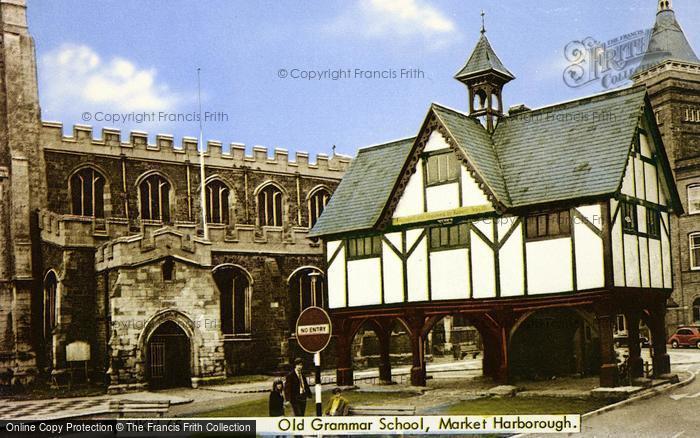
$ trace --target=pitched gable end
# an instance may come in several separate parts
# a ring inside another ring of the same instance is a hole
[[[455,138],[449,125],[439,113],[444,108],[433,105],[427,115],[411,152],[397,181],[377,227],[383,228],[390,224],[392,220],[409,217],[419,218],[426,215],[435,215],[440,212],[458,212],[462,215],[482,213],[488,211],[504,211],[505,207],[489,184],[483,177],[478,166],[474,163],[463,145],[464,139]],[[485,130],[477,121],[467,118],[461,123],[475,124],[468,129],[477,131],[476,137],[469,140],[475,142],[491,142]]]

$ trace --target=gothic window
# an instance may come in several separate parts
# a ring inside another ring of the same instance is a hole
[[[229,198],[230,190],[221,180],[213,180],[206,184],[205,197],[206,195],[207,222],[215,224],[229,224]]]
[[[162,176],[157,174],[153,174],[144,179],[139,185],[140,207],[141,218],[145,220],[149,220],[166,222],[170,222],[170,193],[171,187],[167,180]]]
[[[325,280],[322,273],[318,269],[312,268],[306,268],[298,271],[289,279],[291,311],[290,316],[290,331],[294,333],[297,318],[302,311],[310,306],[325,307]]]
[[[70,187],[72,206],[72,214],[81,216],[104,217],[104,194],[105,178],[98,172],[91,168],[84,168],[73,174],[70,179]]]
[[[241,268],[234,266],[225,266],[218,269],[214,272],[214,279],[220,293],[220,304],[221,330],[224,335],[239,335],[250,334],[251,330],[251,285],[248,274]]]
[[[311,195],[308,202],[309,214],[309,226],[312,228],[320,216],[322,212],[329,200],[331,195],[327,190],[323,189],[318,189]]]
[[[697,324],[700,324],[700,298],[696,298],[693,302],[692,307],[693,318],[693,322]]]
[[[690,261],[691,269],[696,270],[700,269],[700,233],[692,233],[689,237],[690,243],[689,241],[690,255]]]
[[[260,226],[282,226],[283,209],[282,194],[281,190],[272,184],[269,184],[258,193],[258,217]]]
[[[570,214],[568,210],[556,212],[530,216],[526,218],[526,238],[531,240],[536,239],[542,239],[566,237],[571,235]]]
[[[458,181],[459,175],[459,166],[455,154],[451,152],[445,153],[435,154],[427,156],[425,163],[426,165],[426,186],[436,185],[454,182]]]
[[[53,331],[56,326],[57,321],[56,317],[57,313],[57,291],[58,281],[54,271],[49,271],[46,275],[44,281],[43,308],[43,330],[44,338],[47,339],[51,337]]]
[[[700,213],[700,184],[692,184],[687,187],[688,214],[696,214]]]

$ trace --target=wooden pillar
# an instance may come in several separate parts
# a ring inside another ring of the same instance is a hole
[[[510,331],[508,327],[502,324],[499,328],[499,332],[497,338],[498,342],[497,357],[494,371],[495,373],[493,377],[495,382],[501,384],[505,384],[509,383],[510,374],[509,371],[509,360],[508,356],[509,352],[509,339]]]
[[[628,341],[630,376],[634,378],[644,377],[643,360],[641,357],[641,348],[639,338],[639,332],[640,312],[637,308],[626,311],[625,315],[627,322]]]
[[[425,323],[425,318],[421,313],[417,313],[406,318],[410,331],[412,354],[411,383],[414,386],[426,386],[427,376],[424,354],[424,335],[423,331]]]
[[[666,344],[665,309],[664,303],[659,303],[649,309],[650,315],[652,344],[652,357],[653,375],[657,377],[670,373],[671,369],[670,364],[670,358],[667,353]]]
[[[599,329],[600,341],[600,358],[601,362],[600,373],[600,383],[601,387],[614,387],[619,385],[619,376],[617,362],[614,349],[613,332],[613,311],[606,307],[596,310]]]
[[[381,383],[388,384],[392,382],[392,373],[390,357],[390,343],[391,333],[390,331],[383,328],[379,330],[383,333],[377,333],[379,342],[380,353],[379,376]]]
[[[354,326],[350,321],[343,319],[336,319],[332,322],[337,336],[336,349],[337,358],[336,371],[336,382],[338,386],[352,386],[354,383],[352,363],[352,339],[354,335]]]

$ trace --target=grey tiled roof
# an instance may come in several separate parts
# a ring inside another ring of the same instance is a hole
[[[484,33],[482,34],[470,57],[466,63],[454,77],[458,79],[471,76],[491,70],[494,70],[514,80],[514,77],[503,64],[494,51]]]
[[[497,126],[493,136],[498,158],[504,170],[505,181],[510,197],[510,207],[516,207],[613,193],[618,190],[626,165],[629,152],[642,111],[646,92],[643,86],[600,95],[524,113],[514,117],[507,118]]]
[[[352,163],[322,214],[311,231],[310,236],[326,235],[335,233],[369,229],[375,226],[384,207],[388,201],[395,182],[398,178],[414,144],[415,138],[408,138],[372,147],[360,149],[357,156]]]
[[[455,143],[465,154],[479,176],[506,210],[561,201],[596,198],[614,194],[619,190],[636,129],[646,103],[646,89],[642,85],[526,112],[501,120],[492,136],[474,119],[460,112],[433,103],[428,117],[434,114]],[[411,151],[415,139],[408,139],[361,150],[313,230],[312,235],[317,236],[372,229],[376,226]],[[664,171],[671,173],[663,156]]]
[[[658,13],[650,41],[646,52],[640,64],[635,73],[641,72],[652,67],[668,60],[672,60],[683,61],[693,63],[700,63],[700,61],[690,45],[677,21],[673,10],[665,10]]]

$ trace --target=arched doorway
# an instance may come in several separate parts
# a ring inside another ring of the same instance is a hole
[[[183,329],[171,319],[160,324],[148,340],[147,347],[147,377],[150,388],[162,388],[182,386],[191,386],[190,372],[191,364],[191,341]]]

